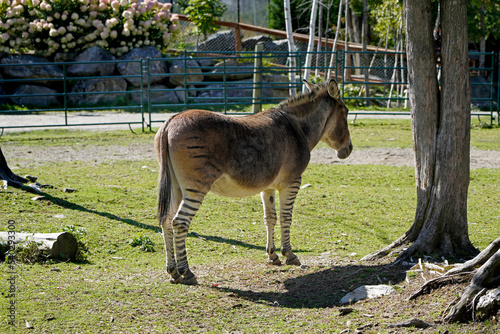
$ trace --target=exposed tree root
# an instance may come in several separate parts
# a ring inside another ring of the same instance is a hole
[[[473,259],[457,267],[450,270],[442,276],[427,282],[409,298],[414,299],[421,295],[432,292],[432,290],[448,284],[463,282],[467,280],[472,276],[471,282],[464,292],[459,300],[453,302],[448,313],[444,318],[445,322],[453,322],[466,321],[471,319],[475,319],[475,314],[476,306],[480,298],[490,289],[497,288],[500,284],[500,238],[498,238]],[[490,316],[487,314],[482,317]]]

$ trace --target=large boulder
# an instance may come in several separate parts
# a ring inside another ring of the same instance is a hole
[[[248,51],[255,51],[255,45],[260,42],[263,43],[268,42],[272,42],[272,40],[270,37],[262,35],[258,35],[258,36],[249,37],[242,40],[242,49]]]
[[[71,93],[68,99],[69,103],[73,105],[86,106],[90,106],[115,103],[117,99],[126,97],[127,84],[126,80],[119,78],[109,78],[107,79],[95,79],[81,80],[76,82],[71,91]],[[101,92],[104,94],[94,94]],[[113,93],[105,93],[107,92],[115,92]],[[76,93],[83,93],[81,94],[74,94]]]
[[[235,34],[234,30],[229,30],[225,31],[221,31],[209,36],[205,42],[199,44],[197,50],[200,51],[235,51]]]
[[[289,97],[289,88],[287,84],[289,82],[287,76],[277,75],[263,75],[262,98],[285,98]],[[226,100],[229,102],[234,102],[240,99],[246,99],[246,101],[250,101],[253,96],[254,83],[253,79],[245,79],[247,80],[232,81],[225,84]],[[205,86],[196,100],[197,103],[220,103],[224,102],[224,83],[218,83]]]
[[[63,79],[63,71],[59,66],[49,63],[46,59],[31,55],[13,55],[1,59],[0,62],[3,65],[9,65],[0,67],[3,76],[9,79],[33,79],[32,83],[44,85],[49,84],[50,82],[54,83],[58,80],[46,80],[49,79]],[[32,64],[41,64],[39,65],[30,65]]]
[[[179,102],[184,103],[186,102],[186,99],[194,98],[197,94],[196,87],[192,85],[191,85],[186,89],[185,90],[183,86],[177,86],[174,91],[179,100]]]
[[[169,69],[169,74],[175,74],[169,76],[169,81],[171,85],[178,86],[185,86],[185,78],[188,84],[198,84],[202,82],[204,78],[202,71],[197,61],[193,59],[175,59],[172,63]],[[186,76],[182,75],[186,72]]]
[[[0,86],[0,104],[3,104],[8,102],[8,99],[7,99],[2,96],[6,95],[4,90],[2,86]],[[0,78],[1,80],[1,75]]]
[[[180,102],[175,89],[169,89],[166,85],[157,84],[159,85],[154,85],[150,87],[149,95],[150,101],[149,99],[151,105],[160,104],[176,104]],[[135,104],[141,104],[141,97],[140,93],[131,93],[131,101]],[[143,94],[143,101],[146,102],[148,97],[148,91],[144,89]]]
[[[233,59],[228,59],[228,60],[220,62],[214,65],[214,70],[205,73],[205,81],[223,81],[225,76],[225,80],[230,81],[241,80],[253,77],[254,71],[254,62],[246,62],[240,63]]]
[[[115,60],[115,57],[108,51],[98,46],[94,46],[87,49],[75,57],[74,61],[82,64],[75,64],[67,66],[67,74],[70,76],[109,76],[113,74],[115,70],[115,63],[111,62],[104,62]]]
[[[120,62],[117,66],[119,73],[131,84],[136,87],[141,87],[141,62]],[[150,85],[161,81],[166,77],[160,74],[166,74],[168,70],[164,61],[157,60],[159,61],[150,61],[149,66],[144,73],[144,77],[142,79],[142,85],[148,85],[148,74],[153,74],[149,78]],[[134,49],[120,58],[120,60],[146,60],[148,58],[161,58],[161,53],[155,46],[149,46],[145,47]],[[146,64],[146,61],[143,63]]]
[[[60,104],[60,103],[57,97],[58,92],[55,90],[47,87],[35,85],[20,85],[13,93],[11,99],[15,104],[20,106],[39,107],[43,107],[56,106]]]

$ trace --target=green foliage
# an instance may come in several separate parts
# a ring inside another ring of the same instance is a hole
[[[76,227],[73,225],[66,225],[63,229],[63,231],[71,233],[76,240],[78,245],[77,247],[77,251],[75,255],[75,260],[78,262],[86,262],[88,258],[89,252],[87,237],[87,230],[83,227]]]
[[[375,19],[375,23],[373,27],[373,31],[377,33],[380,39],[385,39],[387,34],[389,45],[394,45],[397,37],[397,30],[402,28],[403,5],[400,0],[384,0],[377,6],[372,6],[370,12],[371,16]]]
[[[16,255],[16,262],[23,263],[33,264],[34,263],[42,263],[46,261],[50,256],[46,251],[42,251],[39,247],[42,243],[37,243],[33,241],[30,241],[25,244],[21,246],[22,245],[17,245],[14,251]]]
[[[213,0],[209,1],[205,0],[183,0],[178,2],[182,9],[182,12],[192,21],[196,28],[194,33],[199,36],[203,35],[206,40],[208,34],[216,32],[219,28],[216,21],[222,17],[227,8],[220,0]]]
[[[500,37],[500,4],[498,1],[488,0],[475,0],[471,1],[468,1],[467,16],[468,14],[468,31],[469,41],[476,43],[480,43],[480,38],[484,36],[485,39],[498,40]],[[483,32],[481,28],[481,16],[483,16],[485,29]],[[484,10],[483,12],[482,6],[484,6]]]
[[[133,247],[139,247],[142,251],[147,252],[155,252],[154,246],[153,242],[149,236],[138,233],[136,237],[132,239],[129,240],[129,244]]]
[[[173,36],[176,32],[178,16],[170,13],[171,4],[163,4],[156,0],[141,2],[137,0],[57,0],[53,1],[41,0],[14,0],[0,2],[0,51],[8,53],[23,53],[32,51],[43,56],[49,56],[57,52],[78,52],[92,46],[97,45],[109,50],[113,54],[120,56],[134,48],[150,45],[156,46],[162,51],[166,51]]]

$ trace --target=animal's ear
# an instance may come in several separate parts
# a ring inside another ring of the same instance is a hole
[[[314,86],[314,84],[310,83],[305,79],[303,79],[303,81],[306,85],[310,92],[313,88]]]
[[[331,97],[337,100],[338,100],[341,98],[339,89],[336,81],[333,78],[329,80],[328,85],[328,92]]]

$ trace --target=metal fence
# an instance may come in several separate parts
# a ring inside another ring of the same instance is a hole
[[[301,89],[304,72],[309,71],[311,81],[320,80],[326,76],[329,69],[331,53],[326,51],[314,52],[311,66],[306,69],[304,63],[306,52],[270,52],[266,51],[224,52],[210,55],[206,52],[184,51],[165,58],[137,60],[119,60],[86,63],[78,62],[16,64],[0,64],[0,86],[7,92],[0,96],[0,129],[35,127],[76,126],[111,124],[134,124],[151,129],[152,124],[165,121],[154,115],[165,112],[176,113],[188,108],[204,108],[228,114],[240,113],[246,108],[248,113],[257,112],[264,105],[276,104]],[[343,100],[355,106],[350,114],[388,114],[388,112],[356,110],[356,106],[371,104],[392,108],[391,114],[409,114],[406,108],[407,73],[405,53],[383,52],[340,51],[334,54],[331,76],[336,77],[341,85]],[[500,96],[497,87],[498,76],[494,64],[498,64],[498,54],[489,53],[484,55],[491,66],[480,68],[474,63],[479,54],[471,54],[471,79],[473,94],[472,102],[482,107],[483,111],[473,110],[472,115],[487,116],[492,121],[497,116]],[[98,111],[126,111],[134,117],[111,123],[73,121],[79,112],[93,112]],[[117,67],[129,66],[132,70],[120,75],[115,69],[110,75],[88,76],[76,76],[67,70],[74,65],[96,66],[108,64]],[[60,115],[59,120],[51,124],[33,122],[20,125],[4,124],[2,115],[17,115],[36,114],[42,117],[48,112]],[[60,74],[51,77],[13,78],[7,68],[32,68],[41,73],[49,65]],[[35,92],[23,88],[28,86],[43,87]],[[158,71],[158,64],[164,66],[169,71]],[[94,88],[87,88],[86,83]]]

